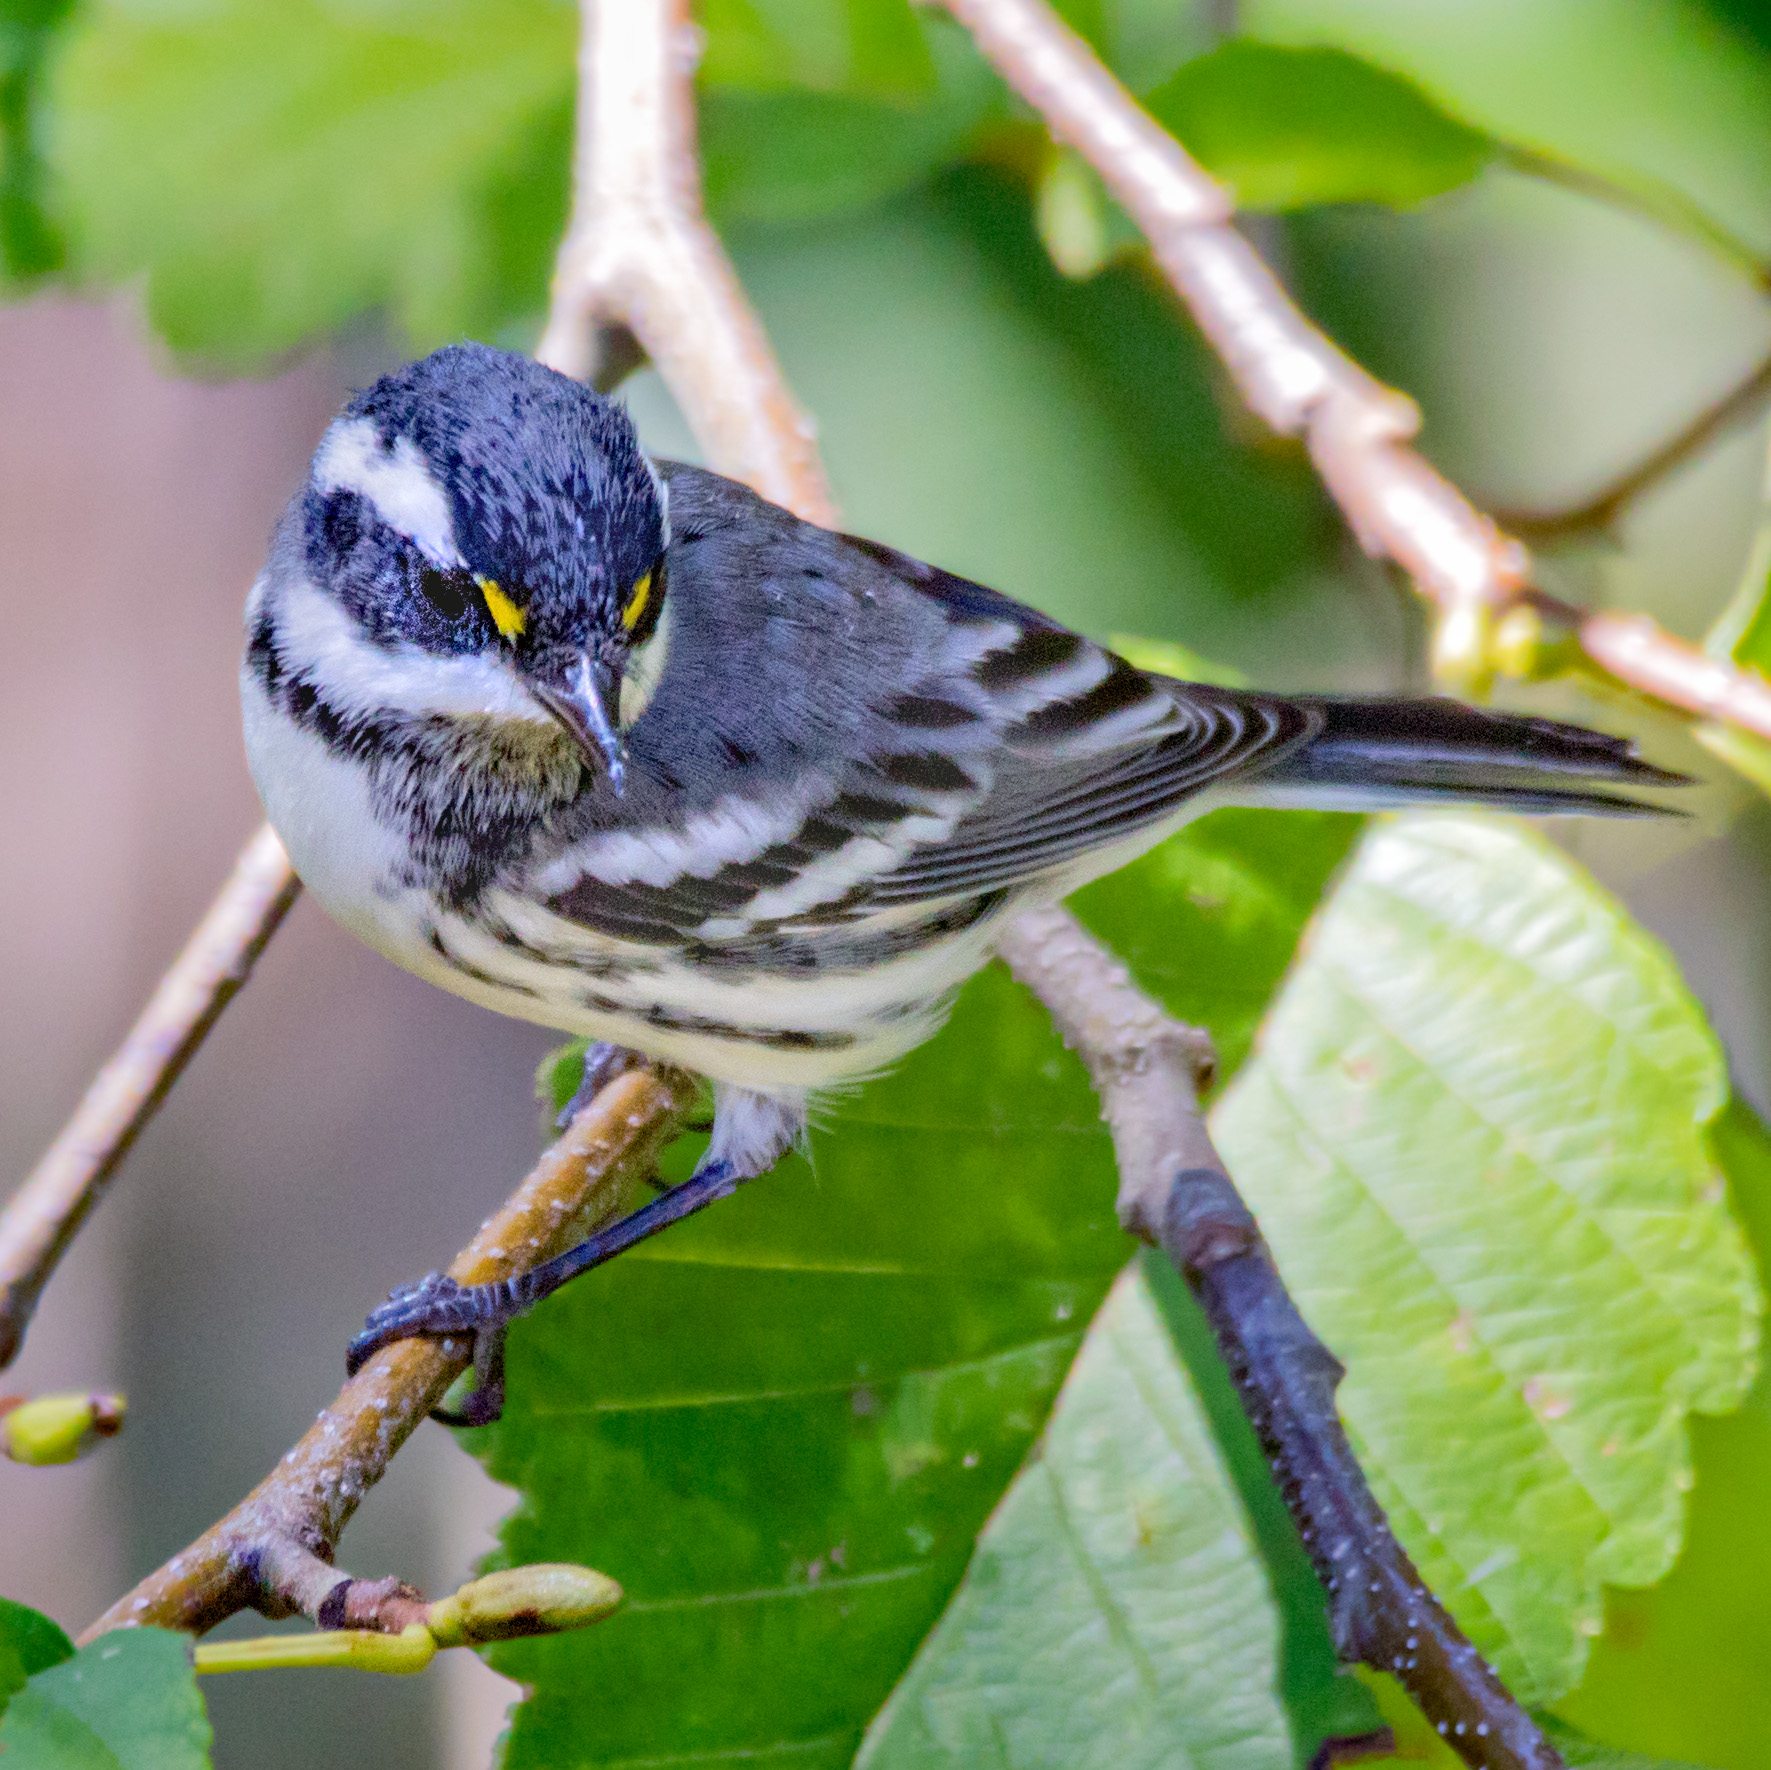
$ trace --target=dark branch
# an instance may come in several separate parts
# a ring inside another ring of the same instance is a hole
[[[1428,1589],[1387,1524],[1349,1445],[1334,1399],[1343,1368],[1311,1331],[1284,1287],[1258,1225],[1236,1191],[1199,1112],[1198,1089],[1211,1070],[1207,1036],[1174,1020],[1132,983],[1124,966],[1062,908],[1021,917],[1002,944],[1002,957],[1047,1008],[1061,1034],[1087,1065],[1112,1131],[1120,1173],[1119,1214],[1127,1230],[1162,1248],[1198,1299],[1327,1596],[1332,1633],[1340,1656],[1395,1676],[1454,1750],[1479,1770],[1558,1770],[1563,1761]]]

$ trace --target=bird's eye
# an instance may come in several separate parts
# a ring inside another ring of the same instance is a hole
[[[473,581],[466,573],[445,572],[427,563],[421,567],[419,585],[421,593],[439,615],[450,621],[458,620],[468,612]]]

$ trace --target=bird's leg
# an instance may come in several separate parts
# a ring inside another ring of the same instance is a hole
[[[767,1171],[804,1133],[806,1098],[800,1089],[767,1094],[716,1082],[713,1140],[691,1178],[563,1253],[523,1274],[481,1285],[465,1286],[439,1272],[395,1291],[370,1314],[364,1328],[347,1349],[347,1369],[352,1376],[383,1346],[416,1335],[473,1334],[480,1384],[461,1413],[437,1415],[450,1424],[489,1424],[500,1415],[503,1395],[503,1336],[509,1322],[571,1280],[735,1191],[745,1181]],[[600,1046],[587,1053],[587,1077],[590,1057],[606,1051],[624,1060],[628,1054],[616,1047]]]
[[[551,1260],[515,1277],[475,1286],[464,1286],[435,1271],[416,1283],[396,1290],[369,1315],[364,1331],[352,1341],[347,1353],[347,1371],[353,1375],[383,1346],[411,1336],[471,1333],[476,1336],[476,1367],[496,1378],[497,1396],[486,1398],[492,1412],[483,1412],[478,1391],[462,1417],[447,1417],[446,1423],[485,1424],[496,1418],[502,1399],[502,1338],[509,1322],[571,1280],[735,1191],[751,1175],[738,1173],[728,1160],[709,1160],[690,1179]]]
[[[585,1050],[581,1080],[573,1095],[556,1119],[556,1129],[564,1132],[579,1111],[590,1103],[605,1086],[643,1060],[640,1055],[624,1047],[605,1041],[595,1041]]]

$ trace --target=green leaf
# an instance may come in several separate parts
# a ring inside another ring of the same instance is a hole
[[[503,1531],[505,1559],[586,1561],[610,1573],[629,1593],[625,1610],[594,1633],[500,1647],[494,1663],[535,1688],[513,1724],[507,1770],[722,1752],[800,1765],[844,1765],[960,1581],[979,1530],[1034,1441],[1089,1319],[1129,1250],[1115,1219],[1112,1153],[1085,1078],[1036,1005],[994,967],[967,986],[948,1028],[897,1071],[835,1106],[813,1138],[811,1166],[798,1159],[547,1304],[512,1330],[506,1419],[471,1442],[524,1500]],[[1327,876],[1353,822],[1245,813],[1274,827],[1264,838],[1222,812],[1164,849],[1165,864],[1129,871],[1085,894],[1091,917],[1168,927],[1181,965],[1190,940],[1241,951],[1245,966],[1206,957],[1193,995],[1205,1018],[1231,1035],[1277,981],[1311,901],[1304,881]],[[1200,877],[1259,899],[1249,917],[1188,905],[1197,854]],[[678,1146],[666,1166],[677,1175],[694,1151]]]
[[[1689,1499],[1685,1545],[1671,1575],[1651,1589],[1608,1593],[1606,1634],[1597,1641],[1581,1687],[1557,1706],[1561,1716],[1590,1731],[1631,1739],[1667,1755],[1732,1767],[1771,1762],[1771,1713],[1762,1701],[1762,1667],[1754,1644],[1771,1635],[1771,1533],[1766,1532],[1767,1471],[1771,1469],[1771,1367],[1763,1367],[1744,1407],[1725,1418],[1693,1421],[1695,1485]],[[1737,1097],[1710,1126],[1713,1150],[1763,1268],[1771,1247],[1771,1133]]]
[[[22,1604],[0,1597],[0,1710],[29,1677],[72,1656],[74,1649],[66,1634],[49,1618]]]
[[[1285,1715],[1276,1695],[1279,1627],[1261,1558],[1206,1419],[1137,1263],[1121,1275],[1083,1342],[1039,1450],[1015,1481],[985,1530],[962,1587],[868,1735],[857,1770],[909,1770],[942,1765],[1174,1770],[1288,1770],[1294,1758]]]
[[[1699,1765],[1648,1755],[1603,1744],[1551,1718],[1541,1718],[1547,1736],[1573,1770],[1703,1770]]]
[[[247,364],[333,330],[365,311],[386,308],[419,348],[468,332],[491,337],[539,312],[566,207],[576,14],[564,0],[398,0],[352,9],[318,0],[201,0],[163,11],[98,0],[77,22],[54,79],[49,155],[69,197],[75,273],[88,281],[119,282],[145,271],[150,321],[175,349],[225,365]]]
[[[1411,80],[1447,111],[1504,142],[1616,183],[1673,221],[1673,209],[1686,205],[1685,224],[1703,235],[1707,216],[1750,242],[1771,242],[1771,133],[1763,127],[1771,97],[1771,59],[1703,21],[1685,0],[1482,0],[1481,4],[1422,5],[1419,0],[1243,0],[1239,27],[1252,38],[1298,46],[1334,45]]]
[[[1376,827],[1317,922],[1249,1063],[1215,1116],[1220,1145],[1310,1322],[1349,1368],[1339,1401],[1375,1490],[1423,1573],[1522,1697],[1553,1700],[1575,1683],[1600,1622],[1600,1584],[1645,1585],[1664,1576],[1678,1549],[1691,1465],[1686,1413],[1735,1407],[1753,1373],[1760,1300],[1747,1245],[1729,1213],[1703,1133],[1727,1097],[1720,1050],[1665,954],[1555,848],[1513,826],[1474,817],[1423,817]]]
[[[1493,138],[1446,113],[1410,81],[1335,48],[1289,48],[1234,38],[1184,66],[1145,99],[1146,106],[1206,168],[1231,186],[1241,207],[1276,212],[1329,203],[1369,202],[1404,208],[1468,182],[1494,160],[1499,148]]]
[[[977,1530],[1037,1433],[1086,1322],[1127,1250],[1113,1217],[1111,1156],[1085,1081],[1033,1004],[1000,972],[970,985],[948,1030],[892,1077],[868,1087],[813,1144],[813,1167],[797,1160],[548,1305],[510,1337],[510,1406],[491,1443],[491,1473],[523,1487],[526,1503],[503,1533],[509,1561],[590,1560],[623,1583],[629,1603],[602,1631],[500,1648],[494,1663],[537,1688],[515,1719],[506,1765],[565,1765],[694,1752],[792,1753],[792,1763],[843,1764],[960,1576]]]
[[[14,282],[27,282],[61,268],[67,251],[59,222],[51,215],[44,190],[45,172],[38,141],[43,83],[50,52],[73,11],[73,0],[12,0],[0,10],[0,272]]]
[[[903,100],[925,96],[935,85],[935,70],[921,24],[907,0],[705,0],[696,13],[705,47],[697,72],[702,87],[734,87],[753,92],[780,92],[797,88]]]
[[[1248,678],[1241,672],[1206,658],[1187,647],[1171,641],[1155,640],[1115,633],[1109,641],[1113,649],[1140,669],[1184,680],[1233,687],[1249,687]]]
[[[928,179],[940,166],[963,155],[984,122],[1002,110],[1004,93],[993,73],[949,20],[930,19],[921,39],[930,77],[922,89],[887,101],[856,90],[733,90],[707,81],[700,102],[700,141],[708,212],[722,225],[744,222],[799,222],[871,205]]]
[[[0,1759],[28,1770],[208,1770],[212,1735],[192,1668],[191,1642],[185,1637],[155,1628],[113,1630],[58,1664],[36,1672],[13,1697],[0,1720]]]

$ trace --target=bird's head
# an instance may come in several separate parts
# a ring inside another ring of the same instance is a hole
[[[664,647],[666,514],[663,491],[623,410],[586,387],[522,357],[477,345],[451,346],[384,378],[352,399],[321,440],[299,508],[310,608],[289,597],[279,613],[285,637],[327,690],[357,703],[412,714],[558,723],[619,790],[623,775],[622,726],[638,716]]]

